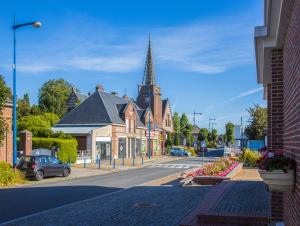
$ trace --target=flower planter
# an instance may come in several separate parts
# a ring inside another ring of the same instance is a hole
[[[268,186],[271,191],[273,190],[278,191],[292,191],[294,188],[294,171],[292,170],[288,170],[286,174],[283,170],[272,170],[274,171],[259,170],[260,175],[264,181]]]

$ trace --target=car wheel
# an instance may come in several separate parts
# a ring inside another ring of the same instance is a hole
[[[63,177],[68,177],[70,173],[70,170],[68,169],[64,169],[63,173]]]
[[[44,174],[43,171],[37,171],[35,175],[35,179],[38,181],[42,180],[44,178]]]

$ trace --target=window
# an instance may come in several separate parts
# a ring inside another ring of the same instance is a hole
[[[60,162],[58,159],[52,156],[50,156],[49,159],[50,163],[55,164],[59,164]]]
[[[127,119],[125,120],[126,126],[126,132],[129,132],[129,119]]]
[[[149,101],[149,97],[146,97],[145,100],[146,103],[150,102]]]
[[[48,162],[48,157],[46,156],[41,156],[40,158],[39,156],[38,162],[41,164],[47,164]]]

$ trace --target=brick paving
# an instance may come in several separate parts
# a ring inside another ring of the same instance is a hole
[[[53,225],[57,226],[62,225],[98,225],[113,226],[117,225],[124,226],[140,225],[147,226],[167,226],[178,225],[180,220],[200,203],[208,190],[208,187],[201,187],[185,189],[179,186],[175,186],[171,187],[165,186],[150,187],[146,186],[139,186],[100,197],[95,198],[55,209],[25,218],[20,219],[6,225],[39,225],[48,226]],[[144,207],[138,207],[138,204],[144,205]],[[153,207],[146,207],[149,203]]]

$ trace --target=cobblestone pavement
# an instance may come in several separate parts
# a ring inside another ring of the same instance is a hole
[[[260,216],[270,215],[270,194],[267,190],[265,185],[263,182],[253,181],[241,181],[237,182],[223,198],[214,209],[213,212],[217,214],[224,215],[229,215],[227,214],[236,215],[251,215]]]
[[[185,188],[178,186],[158,186],[154,187],[140,186],[136,187],[95,198],[77,203],[72,204],[20,219],[6,225],[36,225],[50,226],[71,225],[91,225],[116,226],[114,225],[127,226],[139,225],[146,226],[167,226],[178,225],[180,220],[201,202],[209,187]]]

